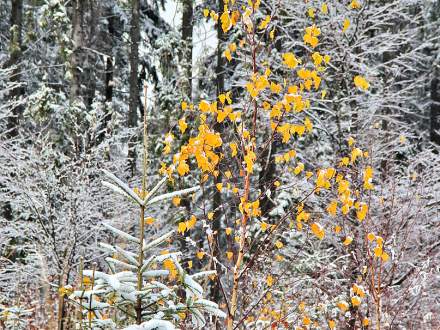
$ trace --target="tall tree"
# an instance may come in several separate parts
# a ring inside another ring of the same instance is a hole
[[[138,79],[139,52],[140,32],[140,5],[139,0],[132,0],[131,13],[131,17],[130,38],[131,44],[129,60],[130,65],[129,86],[129,102],[128,125],[131,128],[136,128],[138,119],[139,98],[140,96],[139,92]],[[137,139],[137,134],[133,134],[130,138],[128,148],[129,169],[132,176],[134,175],[136,162],[136,154],[135,147]]]
[[[10,53],[9,66],[13,68],[10,78],[10,80],[12,87],[9,95],[12,103],[12,114],[9,118],[8,123],[8,130],[9,136],[16,136],[18,132],[19,117],[22,111],[22,107],[18,99],[25,92],[21,84],[21,71],[20,64],[22,53],[22,26],[23,4],[23,0],[11,0],[10,32]]]
[[[433,77],[431,81],[431,97],[430,120],[430,140],[440,146],[440,80],[439,78],[440,74],[437,68],[433,73]]]
[[[73,4],[72,21],[72,35],[73,49],[70,60],[72,79],[70,87],[70,103],[72,104],[77,101],[81,94],[81,74],[83,61],[83,57],[85,36],[83,28],[84,22],[85,0],[74,0]]]
[[[219,95],[224,92],[225,86],[225,65],[223,55],[223,50],[225,39],[225,35],[222,29],[222,25],[217,23],[217,37],[218,41],[217,48],[217,61],[215,73],[216,73],[216,93]],[[222,204],[221,192],[214,188],[213,201],[213,208],[214,212],[213,227],[214,233],[217,233],[213,250],[213,256],[217,257],[219,254],[219,246],[222,239],[220,232],[222,212],[221,208]],[[220,289],[220,284],[218,280],[213,287],[211,293],[211,298],[217,301],[221,300]],[[223,176],[220,170],[219,173],[214,179],[214,187],[223,181]],[[222,123],[216,123],[215,128],[217,132],[222,132],[224,128]],[[218,11],[221,12],[224,7],[224,0],[218,0]],[[217,271],[222,271],[218,269]]]
[[[433,70],[432,75],[430,89],[431,100],[430,113],[430,140],[440,146],[440,61],[434,56]],[[432,21],[435,23],[434,26],[438,26],[440,19],[440,1],[437,1],[433,6]],[[437,37],[436,40],[436,47],[434,47],[434,54],[440,52],[440,44]]]
[[[109,7],[104,9],[107,16],[107,30],[104,35],[106,38],[106,55],[105,59],[104,86],[104,99],[105,103],[104,112],[104,116],[102,125],[101,130],[98,137],[98,143],[104,140],[108,125],[111,119],[111,105],[113,100],[114,74],[114,55],[115,31],[115,22],[116,18],[110,5]]]
[[[182,14],[182,23],[181,30],[183,46],[183,53],[182,55],[185,79],[183,86],[184,95],[187,95],[191,100],[192,88],[192,62],[193,46],[192,42],[193,36],[193,0],[182,0],[183,9]]]

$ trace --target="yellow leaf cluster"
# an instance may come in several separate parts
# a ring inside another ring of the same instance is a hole
[[[321,225],[315,222],[315,223],[312,224],[310,228],[314,235],[321,240],[324,238],[325,234],[324,230]]]
[[[320,29],[315,25],[313,25],[311,26],[306,28],[305,31],[305,35],[303,36],[303,40],[305,44],[309,44],[312,48],[314,48],[318,45],[319,41],[318,37],[321,33]]]

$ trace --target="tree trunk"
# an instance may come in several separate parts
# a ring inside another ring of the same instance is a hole
[[[11,28],[10,45],[10,55],[9,66],[14,67],[10,78],[10,82],[14,86],[11,90],[9,96],[12,106],[12,113],[8,120],[8,137],[14,137],[18,135],[18,131],[19,119],[24,108],[20,104],[20,96],[24,94],[24,90],[22,86],[20,86],[21,80],[21,68],[20,64],[22,52],[22,24],[23,2],[22,0],[11,0],[11,11],[10,24]]]
[[[182,25],[181,29],[183,45],[183,56],[182,56],[185,78],[183,86],[183,92],[185,97],[186,95],[190,101],[192,98],[192,62],[193,46],[192,42],[193,34],[193,0],[183,0],[182,3],[183,7],[182,16]]]
[[[85,54],[84,80],[86,87],[85,95],[86,101],[87,109],[92,111],[92,105],[94,101],[95,97],[96,87],[96,65],[97,57],[96,53],[90,52],[90,51]],[[85,25],[87,28],[85,37],[87,37],[86,43],[84,43],[86,47],[94,49],[99,47],[96,36],[98,32],[98,20],[100,19],[101,15],[100,9],[97,2],[96,4],[94,0],[87,0],[87,15]]]
[[[84,18],[84,14],[85,0],[73,0],[72,27],[72,31],[73,51],[71,55],[70,63],[72,79],[70,89],[70,105],[76,102],[81,95],[81,66],[83,63],[84,31],[83,30]]]
[[[115,32],[113,11],[110,8],[107,12],[108,18],[107,50],[106,52],[107,56],[105,63],[104,88],[105,104],[103,121],[101,129],[98,138],[98,144],[104,140],[108,127],[108,125],[111,119],[111,113],[113,94],[113,88],[114,84],[113,79],[114,72],[113,55],[113,45]]]
[[[132,129],[137,127],[139,102],[138,70],[139,58],[138,50],[140,39],[140,21],[139,0],[132,0],[132,13],[130,33],[131,47],[129,61],[130,65],[129,94],[129,102],[128,125]],[[134,133],[130,138],[128,146],[128,158],[129,168],[132,177],[134,175],[136,166],[136,154],[135,147],[137,140],[137,133]]]
[[[218,257],[219,253],[218,248],[219,244],[222,239],[221,230],[221,214],[224,213],[220,210],[222,203],[221,194],[222,193],[215,188],[216,184],[222,182],[223,176],[220,170],[218,176],[214,180],[213,208],[214,212],[213,225],[213,231],[217,233],[214,237],[213,251],[212,252],[214,257]],[[218,41],[217,50],[216,81],[217,87],[217,96],[224,92],[225,84],[224,69],[223,49],[225,36],[221,27],[221,24],[217,24],[217,37]],[[211,289],[211,299],[214,301],[220,301],[221,297],[220,286],[219,288],[218,280]],[[222,123],[216,123],[215,130],[221,134],[224,128]],[[218,9],[220,13],[223,9],[224,5],[224,0],[218,0]],[[222,274],[218,274],[219,278]],[[217,328],[220,326],[218,323]]]
[[[262,194],[260,203],[261,207],[260,208],[263,216],[267,217],[270,210],[274,207],[273,203],[266,193],[269,188],[272,192],[274,189],[273,183],[275,176],[276,166],[273,155],[275,151],[274,149],[276,145],[276,143],[271,142],[269,147],[264,150],[261,155],[261,165],[262,169],[259,175],[259,189]]]
[[[440,146],[440,83],[437,72],[435,70],[434,75],[431,81],[431,96],[430,119],[430,141]]]

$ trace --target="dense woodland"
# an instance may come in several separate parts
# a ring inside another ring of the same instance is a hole
[[[296,329],[440,329],[440,0],[104,0],[0,0],[0,329]]]

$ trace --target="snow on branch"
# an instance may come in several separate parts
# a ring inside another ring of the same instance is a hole
[[[147,207],[148,206],[155,203],[169,199],[179,196],[185,195],[199,190],[200,188],[200,186],[196,186],[194,187],[185,189],[169,193],[163,194],[159,196],[153,198],[146,203]]]
[[[102,170],[103,172],[107,177],[113,181],[113,183],[105,182],[107,181],[102,181],[102,184],[106,186],[116,192],[136,201],[140,206],[144,205],[144,201],[126,184],[123,182],[113,174],[110,172],[106,170]]]
[[[140,244],[140,240],[137,238],[125,232],[115,228],[112,226],[108,224],[103,222],[102,225],[114,233],[130,241],[135,243]]]

